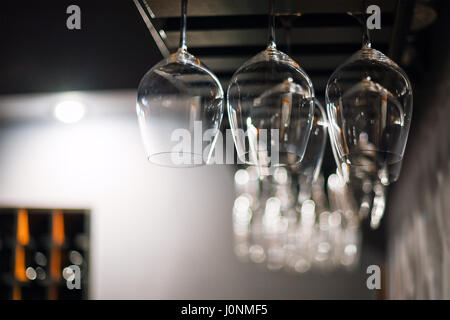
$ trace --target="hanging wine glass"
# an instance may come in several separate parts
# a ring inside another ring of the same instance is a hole
[[[314,107],[314,92],[311,80],[298,63],[285,54],[277,50],[275,42],[275,33],[273,0],[270,0],[269,39],[267,48],[249,60],[235,72],[228,87],[227,96],[227,104],[230,123],[237,152],[239,159],[245,163],[263,168],[281,166],[289,166],[300,162],[303,158],[311,129]]]
[[[352,173],[358,171],[360,175],[365,175],[374,181],[380,181],[384,186],[397,180],[399,175],[411,121],[413,96],[410,82],[404,71],[394,62],[382,53],[372,48],[368,30],[363,15],[351,14],[360,22],[364,29],[362,49],[357,52],[335,71],[328,81],[326,88],[326,100],[329,123],[329,130],[340,175],[348,182]]]
[[[192,167],[207,164],[211,157],[217,135],[220,129],[223,113],[223,90],[216,76],[198,59],[187,51],[186,40],[186,22],[187,0],[182,0],[180,46],[177,52],[157,64],[147,72],[140,82],[137,95],[137,112],[141,134],[149,161],[158,165],[174,167]]]

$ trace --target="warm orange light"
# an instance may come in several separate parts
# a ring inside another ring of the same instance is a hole
[[[290,99],[286,97],[282,97],[282,104],[286,104],[290,105],[291,104],[291,100]]]
[[[15,300],[21,300],[22,296],[21,292],[21,288],[17,285],[15,285],[13,286],[13,290],[12,299]]]
[[[17,224],[17,240],[19,244],[24,246],[28,244],[30,236],[29,235],[29,227],[28,214],[27,210],[23,209],[20,209],[18,213]]]
[[[55,247],[51,249],[51,255],[50,259],[51,263],[50,264],[50,274],[53,279],[59,281],[61,278],[61,249],[56,247]]]
[[[58,287],[54,286],[50,286],[48,290],[48,300],[57,300],[58,298]]]
[[[27,281],[26,273],[25,258],[25,250],[23,246],[19,245],[16,246],[15,255],[15,278],[20,281]]]
[[[52,236],[53,246],[51,250],[50,263],[50,274],[53,279],[59,281],[61,278],[61,248],[60,248],[63,244],[65,239],[64,224],[64,218],[63,214],[61,210],[55,210],[52,215]]]
[[[52,219],[52,237],[53,243],[61,247],[64,242],[65,238],[64,225],[64,219],[62,211],[58,210],[57,210],[53,212]]]

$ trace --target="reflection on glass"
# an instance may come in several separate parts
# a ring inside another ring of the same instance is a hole
[[[259,180],[253,180],[257,182],[253,187],[250,179],[241,179],[246,176],[245,171],[255,169],[251,167],[238,170],[235,175],[236,198],[233,208],[233,221],[235,241],[235,253],[240,259],[263,265],[271,270],[283,269],[294,272],[303,273],[313,268],[321,270],[331,270],[337,268],[354,268],[359,262],[361,237],[357,212],[352,207],[348,206],[349,192],[346,185],[335,175],[330,176],[328,180],[328,192],[334,199],[328,199],[325,192],[323,178],[305,180],[299,179],[301,175],[295,174],[285,168],[277,168],[272,176]],[[309,198],[300,195],[303,188],[311,190]],[[243,180],[249,185],[248,189],[241,184]],[[304,186],[305,181],[313,186]]]

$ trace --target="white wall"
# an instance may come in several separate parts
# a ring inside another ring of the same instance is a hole
[[[327,276],[312,274],[300,276],[269,272],[238,261],[233,254],[231,215],[233,196],[232,168],[228,166],[214,166],[191,169],[171,169],[152,166],[146,161],[135,116],[131,114],[86,120],[74,125],[65,125],[50,121],[11,123],[0,128],[0,205],[56,207],[79,207],[92,209],[91,244],[91,298],[102,299],[131,298],[143,299],[206,298],[366,298],[372,296],[365,287],[365,273],[360,271],[353,273],[342,272]]]

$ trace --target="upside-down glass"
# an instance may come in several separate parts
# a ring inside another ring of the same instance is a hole
[[[182,0],[182,8],[180,45],[178,51],[149,70],[142,79],[138,88],[137,101],[137,111],[141,134],[149,161],[155,164],[172,167],[192,167],[207,164],[211,156],[223,116],[223,90],[216,76],[198,59],[188,52],[185,39],[187,0]]]
[[[314,90],[311,80],[298,63],[285,54],[277,50],[275,42],[274,29],[273,1],[270,1],[269,34],[269,39],[267,48],[249,60],[235,72],[228,87],[227,96],[227,105],[230,123],[237,152],[240,160],[247,164],[262,167],[290,166],[300,162],[303,158],[311,129],[314,107]]]
[[[412,114],[412,104],[413,98],[411,84],[405,72],[394,62],[382,53],[372,48],[365,20],[361,16],[359,20],[364,29],[363,43],[362,48],[352,56],[334,72],[328,81],[326,88],[326,100],[329,123],[329,131],[338,167],[342,176],[348,182],[352,172],[357,171],[374,181],[380,181],[384,186],[397,180],[399,175],[409,130]]]

